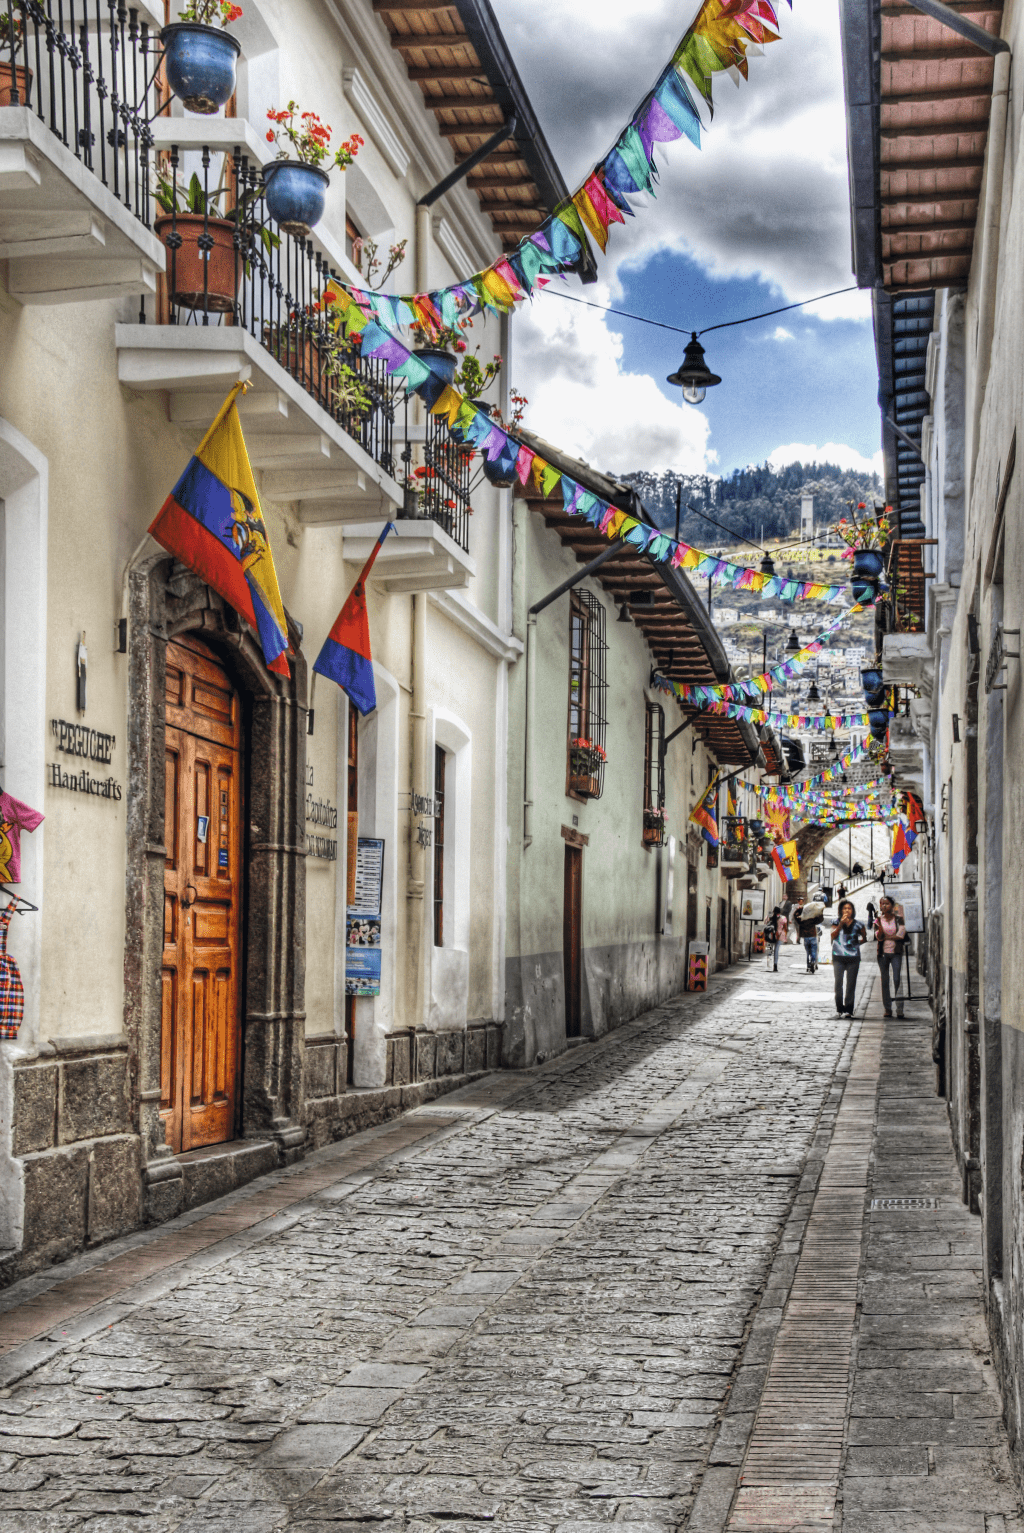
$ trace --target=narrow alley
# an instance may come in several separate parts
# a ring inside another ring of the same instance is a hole
[[[777,976],[755,961],[713,976],[707,995],[689,994],[525,1074],[500,1072],[169,1223],[15,1284],[0,1300],[0,1481],[5,1533],[274,1530],[485,1528],[584,1533],[621,1521],[643,1530],[846,1528],[853,1533],[1019,1533],[1018,1513],[981,1302],[979,1225],[962,1204],[942,1100],[935,1096],[926,1001],[909,1001],[906,1020],[883,1023],[874,964],[864,964],[855,1019],[834,1015],[830,970],[807,976],[802,949],[787,947]]]

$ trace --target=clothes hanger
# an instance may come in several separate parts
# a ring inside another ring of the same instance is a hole
[[[8,897],[15,904],[15,913],[37,912],[40,908],[6,885],[0,883],[0,897]]]

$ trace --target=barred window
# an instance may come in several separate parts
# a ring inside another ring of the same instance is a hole
[[[665,715],[661,704],[646,702],[645,760],[644,773],[644,812],[655,814],[665,809],[664,757],[663,744],[665,736]]]
[[[606,666],[605,609],[590,592],[576,589],[571,593],[567,789],[570,794],[583,798],[599,798],[602,794],[606,756]]]

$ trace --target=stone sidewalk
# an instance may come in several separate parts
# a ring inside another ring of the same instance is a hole
[[[981,1311],[977,1224],[960,1205],[942,1104],[932,1096],[925,1010],[903,1024],[835,1017],[827,971],[809,978],[791,949],[777,977],[752,964],[713,978],[709,995],[684,997],[526,1074],[497,1074],[159,1229],[109,1246],[0,1294],[0,1519],[5,1533],[235,1533],[399,1533],[450,1526],[534,1533],[591,1533],[622,1522],[642,1533],[751,1527],[1020,1533]],[[853,1291],[849,1336],[832,1350],[831,1384],[813,1359],[792,1370],[786,1354],[816,1249],[825,1249],[834,1293]],[[816,1237],[828,1202],[856,1193],[856,1153],[864,1160],[857,1210],[867,1230],[858,1309],[859,1223],[849,1272],[834,1240]],[[803,1426],[777,1413],[804,1380],[824,1404],[810,1414],[821,1441],[814,1480],[799,1466]],[[864,1213],[866,1198],[918,1196],[924,1186],[937,1209]],[[880,1135],[869,1165],[879,1069]]]

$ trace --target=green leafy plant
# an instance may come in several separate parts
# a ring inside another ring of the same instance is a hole
[[[501,355],[496,354],[491,361],[481,365],[479,358],[479,347],[473,352],[467,352],[455,375],[454,386],[466,399],[475,400],[481,396],[499,374],[504,360]]]
[[[606,762],[606,753],[603,747],[584,737],[573,737],[570,742],[570,771],[573,776],[586,777],[596,776],[602,764]]]
[[[472,326],[472,319],[466,318],[453,325],[440,325],[434,326],[425,321],[415,321],[411,324],[410,329],[417,346],[454,351],[460,354],[467,352],[468,344],[464,338],[463,332]]]
[[[228,191],[222,179],[213,190],[207,191],[195,172],[188,183],[176,183],[161,170],[157,174],[152,195],[163,213],[193,214],[210,218],[220,218],[227,222],[237,223],[242,220],[244,229],[257,236],[267,254],[280,246],[280,236],[265,224],[248,223],[245,217],[246,211],[259,194],[258,190],[244,193],[232,208],[221,211],[220,206]],[[246,276],[251,275],[250,263],[247,257],[245,264]]]
[[[0,12],[0,56],[12,54],[12,23],[13,25],[13,46],[16,50],[22,41],[22,17],[16,13],[12,14],[8,11]]]
[[[349,136],[330,158],[331,127],[323,123],[314,111],[300,112],[297,102],[291,100],[286,109],[268,109],[267,119],[276,126],[267,130],[266,141],[278,145],[278,159],[295,158],[303,164],[319,168],[327,161],[332,168],[344,169],[351,165],[365,141],[357,132]]]

